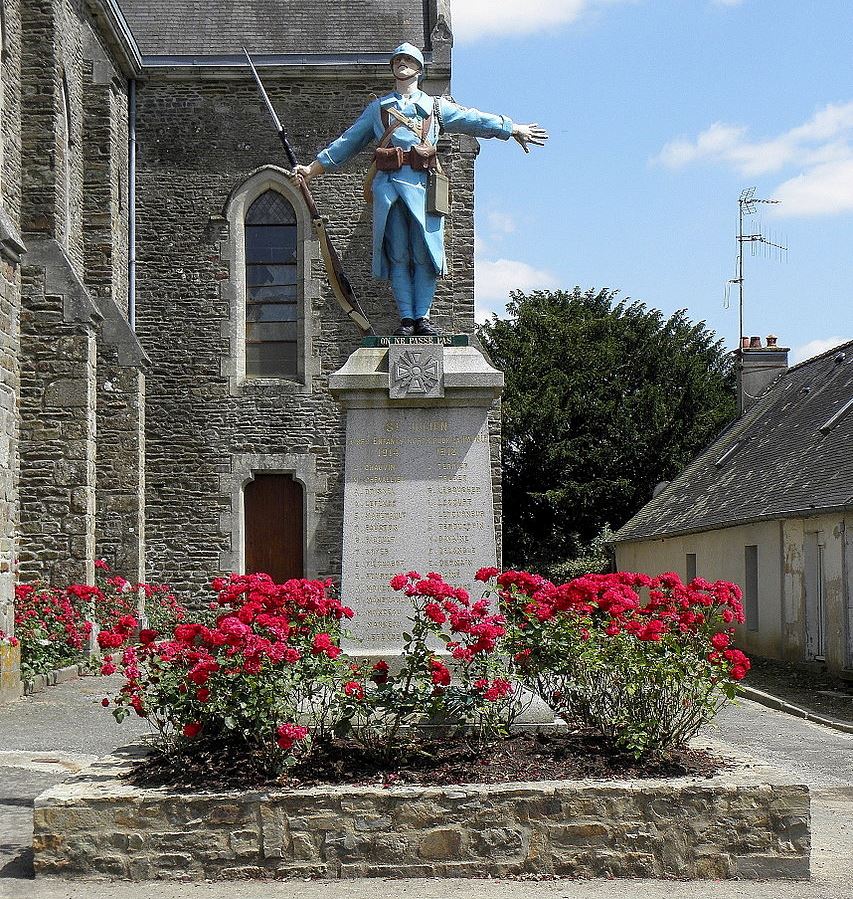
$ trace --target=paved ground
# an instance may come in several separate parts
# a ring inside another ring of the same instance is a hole
[[[736,752],[752,754],[805,781],[812,789],[813,834],[812,881],[806,884],[785,883],[630,881],[521,880],[321,881],[275,883],[175,884],[72,883],[54,880],[32,880],[30,840],[32,799],[43,789],[71,774],[94,757],[107,753],[143,732],[142,722],[130,719],[119,727],[99,704],[103,694],[101,683],[93,677],[50,688],[13,706],[0,708],[0,896],[4,899],[165,899],[216,899],[289,897],[298,892],[300,899],[325,899],[332,889],[337,899],[428,899],[647,899],[853,899],[853,735],[836,732],[747,702],[722,714],[708,735],[731,746]]]

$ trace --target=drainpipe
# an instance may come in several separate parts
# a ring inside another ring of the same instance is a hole
[[[136,78],[130,78],[128,84],[128,322],[132,331],[136,331],[136,250],[135,243],[136,221],[136,193],[135,189],[136,171]]]

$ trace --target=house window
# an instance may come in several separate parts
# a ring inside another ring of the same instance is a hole
[[[269,189],[257,198],[249,208],[245,218],[246,299],[245,308],[245,371],[248,378],[283,378],[294,379],[298,377],[298,320],[297,223],[295,210],[288,200],[276,190]]]
[[[686,556],[686,582],[689,583],[697,577],[697,557],[695,553],[688,553]]]
[[[750,631],[758,631],[759,625],[758,590],[759,586],[758,573],[758,545],[747,545],[745,549],[744,607],[746,628]]]

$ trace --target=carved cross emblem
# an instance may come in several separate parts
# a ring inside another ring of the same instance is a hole
[[[406,350],[401,354],[394,367],[394,387],[408,394],[426,394],[438,384],[440,377],[439,366],[436,358],[420,351]]]

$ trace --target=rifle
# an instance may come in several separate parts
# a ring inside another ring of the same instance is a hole
[[[320,246],[330,284],[337,300],[342,309],[364,334],[374,335],[375,333],[357,298],[336,251],[330,241],[323,220],[318,211],[312,195],[303,178],[299,176],[298,184],[312,220],[312,224]],[[262,83],[248,50],[244,47],[243,52],[265,103],[270,114],[291,168],[297,166],[297,161],[284,129]]]

